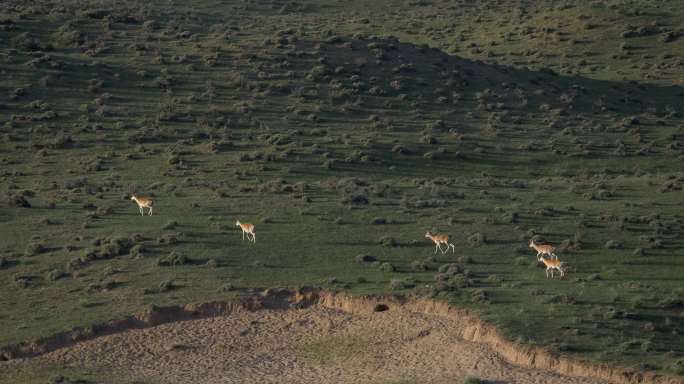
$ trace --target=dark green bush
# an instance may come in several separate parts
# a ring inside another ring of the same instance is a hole
[[[175,266],[184,265],[188,264],[190,260],[183,254],[178,251],[174,250],[169,254],[165,256],[158,258],[157,265],[162,266]]]

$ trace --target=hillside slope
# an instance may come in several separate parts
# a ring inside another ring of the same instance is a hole
[[[77,326],[87,326],[135,312],[147,306],[203,301],[237,295],[254,288],[315,284],[356,293],[415,292],[474,308],[513,339],[577,357],[671,374],[682,374],[684,347],[683,289],[682,202],[684,131],[682,107],[680,12],[629,14],[630,5],[575,4],[563,9],[542,1],[518,3],[525,21],[578,19],[586,25],[609,14],[622,25],[659,18],[674,40],[650,45],[667,31],[623,38],[667,57],[657,79],[625,62],[651,62],[635,54],[591,56],[600,68],[591,73],[556,64],[551,47],[572,58],[576,45],[539,43],[546,34],[570,38],[570,25],[492,43],[489,56],[475,52],[490,36],[479,30],[525,29],[511,15],[499,12],[504,2],[485,7],[443,2],[386,2],[371,10],[352,2],[345,8],[334,2],[56,2],[3,2],[0,20],[0,287],[9,294],[0,297],[0,345],[13,344]],[[546,280],[527,243],[533,237],[556,244],[569,268],[565,280]],[[437,255],[424,235],[427,230],[450,233],[457,252]],[[446,17],[445,9],[477,25],[458,33],[466,24],[438,30],[424,23]],[[601,28],[583,28],[579,38],[595,51],[611,36]],[[519,63],[498,51],[519,51],[523,42],[536,43],[535,63]],[[155,215],[141,218],[130,196],[133,192],[155,198]],[[243,241],[234,220],[255,223],[258,240],[253,246]],[[456,36],[447,49],[436,36]]]

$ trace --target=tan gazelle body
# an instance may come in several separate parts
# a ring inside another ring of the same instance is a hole
[[[247,239],[253,242],[255,242],[255,232],[254,234],[255,227],[253,224],[247,223],[241,223],[238,219],[236,222],[236,226],[238,226],[242,229],[243,241],[245,238],[245,234],[247,234]],[[250,240],[250,235],[252,236]]]
[[[532,238],[530,241],[529,247],[534,249],[537,253],[537,257],[545,255],[551,256],[555,259],[557,259],[557,257],[554,252],[555,252],[555,247],[552,246],[547,244],[541,245],[543,244],[536,244]]]
[[[453,254],[455,251],[455,245],[449,242],[449,235],[445,234],[432,234],[428,231],[425,236],[427,238],[431,240],[435,243],[435,254],[438,248],[443,253],[449,252],[448,251],[451,246]],[[442,251],[441,244],[445,244],[447,249]]]
[[[132,195],[131,200],[135,201],[137,204],[139,208],[141,215],[144,216],[144,208],[148,208],[149,209],[148,213],[151,217],[153,208],[153,203],[154,203],[152,199],[148,197],[144,197],[140,196]]]
[[[546,267],[546,276],[548,279],[550,271],[551,278],[553,278],[554,270],[558,270],[560,273],[560,278],[564,277],[564,273],[563,262],[557,259],[547,259],[540,255],[539,254],[538,260],[543,263]]]

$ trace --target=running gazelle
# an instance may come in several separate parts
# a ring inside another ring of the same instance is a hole
[[[425,236],[427,238],[431,240],[435,243],[435,254],[438,248],[443,253],[447,253],[450,247],[451,247],[453,253],[455,253],[455,245],[449,242],[449,235],[445,234],[432,234],[428,231]],[[446,250],[442,250],[441,244],[446,244]]]
[[[547,259],[540,255],[538,257],[538,261],[542,262],[546,267],[546,276],[548,279],[550,271],[551,278],[553,278],[554,270],[558,270],[560,273],[560,278],[564,277],[564,273],[565,271],[563,265],[564,263],[557,259]]]
[[[153,201],[151,198],[132,195],[131,200],[135,201],[137,204],[139,208],[141,215],[144,216],[144,208],[148,208],[149,210],[148,214],[151,216],[152,215],[153,205]]]
[[[545,255],[551,256],[555,259],[557,259],[557,256],[555,254],[555,247],[552,246],[547,244],[535,244],[534,239],[530,239],[530,242],[529,247],[534,249],[534,250],[538,252],[537,257]]]
[[[255,227],[253,224],[247,223],[241,223],[238,219],[236,222],[236,226],[238,226],[242,229],[243,241],[245,238],[245,234],[247,234],[247,239],[255,243],[255,232],[254,234]],[[250,240],[250,236],[251,234],[252,238]]]

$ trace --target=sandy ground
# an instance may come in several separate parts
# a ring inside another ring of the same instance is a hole
[[[488,346],[465,341],[457,337],[458,320],[406,311],[400,309],[368,314],[354,314],[314,306],[306,309],[282,310],[239,311],[226,316],[173,323],[106,336],[54,351],[36,358],[3,363],[5,369],[25,369],[29,365],[54,364],[100,370],[104,376],[116,374],[120,377],[164,383],[424,383],[461,383],[468,374],[485,380],[490,383],[604,383],[594,379],[564,377],[554,373],[514,366],[504,361]]]

